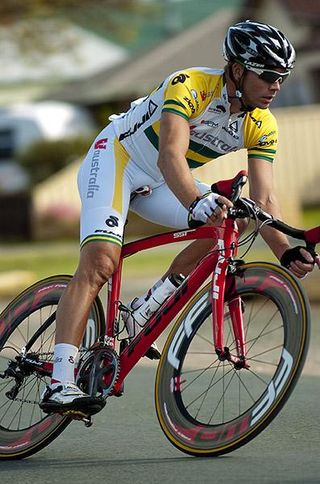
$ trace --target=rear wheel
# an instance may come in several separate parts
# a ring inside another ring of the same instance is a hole
[[[157,372],[155,394],[156,410],[161,427],[170,441],[183,452],[197,456],[215,456],[232,451],[250,441],[266,427],[278,413],[290,395],[300,375],[307,352],[309,336],[309,304],[300,285],[294,277],[284,269],[273,264],[253,263],[242,266],[234,277],[233,298],[236,294],[241,297],[243,304],[247,352],[248,368],[237,368],[229,361],[220,361],[214,349],[212,339],[212,321],[209,284],[195,296],[174,326],[163,351]],[[231,353],[235,354],[236,345],[226,302],[225,309],[225,342]]]
[[[56,414],[47,415],[42,412],[39,406],[39,399],[45,387],[50,380],[52,365],[55,331],[55,315],[58,302],[72,276],[53,276],[38,282],[26,290],[10,303],[0,316],[0,459],[17,459],[33,454],[50,443],[64,430],[71,420]],[[97,298],[91,309],[85,334],[82,344],[84,350],[90,347],[98,337],[104,333],[104,315],[101,301]]]

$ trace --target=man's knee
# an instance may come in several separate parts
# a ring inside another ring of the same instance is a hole
[[[118,266],[121,250],[121,248],[113,244],[96,242],[92,242],[83,247],[81,251],[80,262],[77,272],[78,277],[86,279],[91,286],[101,288],[114,273]]]

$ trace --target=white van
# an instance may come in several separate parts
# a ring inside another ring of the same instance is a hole
[[[34,142],[42,139],[47,140],[56,140],[64,138],[83,134],[88,135],[95,129],[95,125],[88,112],[84,109],[80,107],[65,103],[49,101],[35,103],[14,105],[9,107],[4,107],[0,108],[0,192],[15,192],[26,188],[28,184],[28,178],[25,172],[18,164],[15,160],[17,154],[25,149]]]

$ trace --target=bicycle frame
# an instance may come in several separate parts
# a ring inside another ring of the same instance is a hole
[[[143,250],[182,241],[201,239],[209,239],[216,240],[216,244],[210,252],[201,260],[197,266],[176,291],[165,302],[151,318],[141,331],[120,353],[120,373],[114,389],[115,394],[121,391],[123,381],[127,375],[152,344],[167,327],[179,312],[194,295],[208,277],[212,274],[211,293],[213,324],[213,344],[220,359],[228,359],[237,365],[245,366],[245,342],[240,297],[230,300],[229,307],[235,338],[237,342],[237,357],[232,357],[224,347],[224,332],[223,328],[224,314],[224,299],[225,291],[230,289],[227,283],[228,278],[227,273],[230,259],[236,255],[237,248],[238,232],[237,224],[234,220],[228,219],[219,227],[202,227],[166,233],[124,244],[118,269],[113,275],[108,284],[108,296],[106,316],[107,321],[105,343],[114,349],[116,341],[116,328],[123,259]]]

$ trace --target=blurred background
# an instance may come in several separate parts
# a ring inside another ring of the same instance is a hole
[[[297,66],[273,104],[272,110],[278,119],[280,133],[279,148],[275,168],[277,189],[283,209],[283,218],[290,223],[307,226],[320,224],[320,192],[318,186],[320,167],[317,157],[320,150],[320,1],[314,0],[181,0],[0,0],[0,54],[1,66],[0,89],[0,287],[2,273],[7,287],[9,262],[14,247],[13,259],[18,267],[27,270],[35,252],[39,256],[41,247],[60,254],[54,265],[47,252],[42,252],[41,268],[47,263],[47,269],[36,272],[36,276],[72,270],[77,252],[80,204],[76,184],[76,176],[79,165],[93,138],[108,122],[109,114],[126,110],[131,100],[148,93],[172,72],[181,68],[195,66],[223,67],[222,42],[229,25],[240,20],[251,19],[270,23],[285,32],[297,49]],[[195,176],[209,182],[231,176],[238,170],[246,167],[246,152],[238,152],[198,170]],[[149,233],[151,228],[140,220],[130,217],[127,233],[129,237]],[[67,241],[71,241],[63,257],[62,245]],[[26,255],[25,242],[32,242]]]

